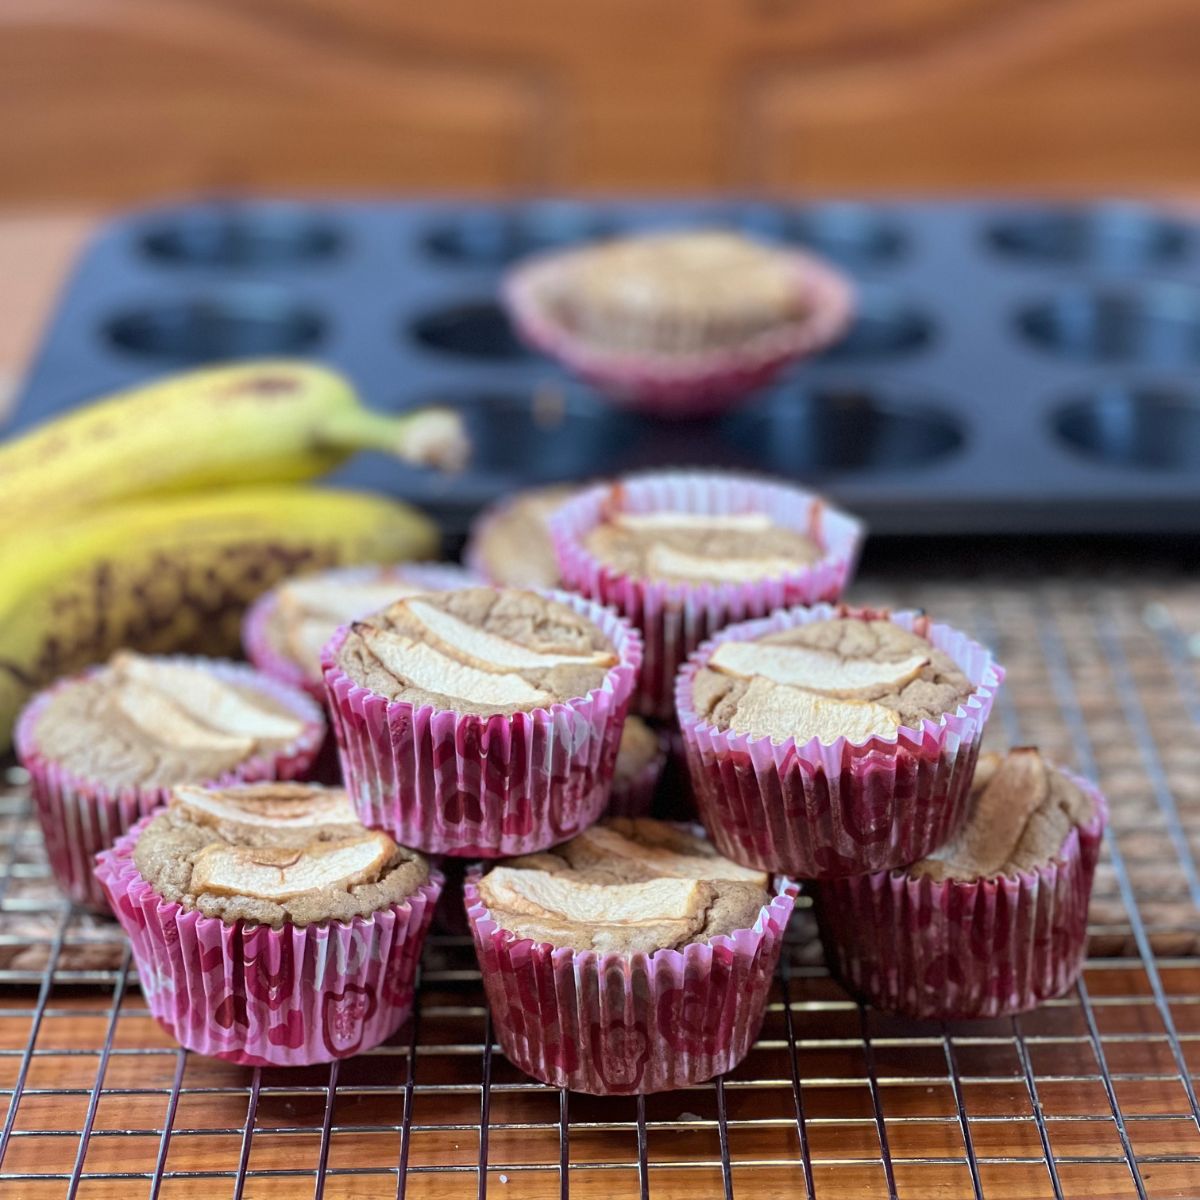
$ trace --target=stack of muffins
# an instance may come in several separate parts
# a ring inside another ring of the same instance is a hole
[[[299,1065],[351,1055],[392,1036],[409,1012],[420,949],[436,908],[470,927],[500,1047],[524,1072],[553,1085],[608,1095],[693,1085],[736,1066],[756,1039],[798,891],[811,891],[830,967],[866,1002],[918,1018],[989,1017],[1024,1010],[1070,986],[1083,960],[1087,904],[1106,811],[1095,787],[1047,765],[1031,747],[979,759],[980,742],[1003,672],[983,646],[925,616],[842,605],[861,545],[862,526],[815,495],[782,482],[712,472],[674,471],[516,496],[478,521],[462,568],[400,565],[289,581],[265,597],[246,618],[245,650],[257,667],[123,655],[34,699],[17,729],[56,874],[74,899],[111,910],[129,933],[150,1010],[186,1048],[248,1064]],[[648,814],[681,801],[658,784],[671,744],[687,775],[699,823],[675,824]],[[674,342],[687,347],[687,309],[663,315]],[[337,753],[319,757],[325,725],[327,711]]]

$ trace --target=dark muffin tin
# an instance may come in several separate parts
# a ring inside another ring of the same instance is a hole
[[[455,534],[479,506],[521,485],[679,463],[758,468],[816,485],[865,516],[882,533],[1200,532],[1200,236],[1183,220],[1129,204],[1060,208],[992,203],[784,204],[723,200],[687,202],[546,201],[500,207],[449,203],[206,203],[122,217],[104,229],[84,255],[46,337],[17,410],[15,427],[23,428],[99,394],[178,368],[240,355],[311,355],[347,370],[373,406],[391,410],[439,400],[465,412],[478,448],[471,471],[449,479],[362,454],[335,478],[401,493],[432,509]],[[620,412],[517,341],[495,299],[502,268],[527,253],[635,228],[724,223],[820,251],[842,264],[860,282],[861,314],[846,340],[726,417],[693,423],[663,422]]]

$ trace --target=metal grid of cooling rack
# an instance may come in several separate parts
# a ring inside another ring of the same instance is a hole
[[[0,1195],[16,1197],[385,1197],[620,1197],[803,1196],[813,1200],[873,1197],[1200,1197],[1200,872],[1200,584],[1166,577],[1099,584],[1069,579],[963,583],[864,581],[860,598],[922,604],[995,645],[1011,673],[987,738],[993,746],[1036,740],[1055,757],[1102,781],[1114,818],[1097,879],[1088,967],[1075,991],[1018,1020],[947,1024],[905,1022],[854,1003],[824,971],[807,910],[796,917],[759,1043],[741,1068],[712,1084],[642,1099],[569,1096],[526,1080],[494,1049],[469,941],[434,935],[425,954],[415,1017],[389,1045],[328,1068],[252,1070],[185,1054],[154,1024],[141,1000],[126,948],[115,926],[67,907],[54,892],[19,778],[0,794],[0,1089],[7,1106],[0,1132]]]

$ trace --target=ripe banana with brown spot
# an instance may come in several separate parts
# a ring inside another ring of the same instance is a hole
[[[96,401],[0,445],[0,536],[35,523],[44,525],[103,505],[139,497],[172,495],[222,487],[303,481],[330,471],[361,449],[384,450],[410,462],[455,469],[462,465],[469,449],[459,416],[444,408],[426,408],[399,415],[378,413],[363,407],[349,380],[327,368],[298,360],[279,359],[247,362],[178,374]]]
[[[436,553],[439,538],[432,521],[405,504],[371,494],[293,486],[244,488],[116,505],[92,515],[0,539],[0,753],[7,747],[15,717],[32,692],[56,678],[103,659],[120,646],[147,652],[185,652],[220,655],[237,654],[242,611],[263,591],[288,574],[338,565],[426,558]]]

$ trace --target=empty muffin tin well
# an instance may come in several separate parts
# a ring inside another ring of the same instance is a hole
[[[237,269],[243,270],[314,263],[334,257],[343,247],[343,234],[338,225],[320,213],[291,205],[259,206],[229,204],[183,214],[167,214],[157,221],[150,221],[141,241],[144,253],[150,258],[165,264]]]
[[[183,364],[203,363],[226,358],[303,354],[314,349],[320,341],[325,323],[318,314],[288,301],[284,294],[270,293],[235,293],[144,305],[115,314],[105,327],[108,338],[115,347],[138,356]]]
[[[929,345],[934,335],[934,321],[928,314],[888,289],[868,286],[859,289],[855,318],[847,335],[828,349],[822,357],[829,362],[858,362],[884,360],[917,353]]]
[[[451,216],[435,223],[424,234],[422,242],[429,255],[444,262],[486,267],[502,267],[526,255],[606,236],[616,229],[614,220],[600,212],[568,203],[540,203],[521,209],[496,209],[478,208]]]
[[[1102,362],[1135,362],[1144,366],[1181,367],[1200,361],[1200,289],[1158,283],[1129,287],[1098,289],[1076,287],[1023,307],[1018,316],[1019,329],[1032,344],[1048,352],[1072,358]]]
[[[1000,254],[1035,264],[1105,267],[1154,268],[1176,262],[1186,255],[1190,233],[1186,224],[1136,205],[1108,204],[1088,208],[1032,209],[1015,212],[996,219],[985,232],[990,245]]]
[[[474,464],[454,477],[407,467],[382,454],[360,454],[336,475],[335,482],[385,489],[424,504],[457,534],[480,506],[520,486],[677,464],[764,470],[817,485],[885,533],[942,533],[1200,530],[1200,420],[1193,376],[1200,359],[1200,252],[1194,227],[1182,218],[1133,205],[1044,206],[990,202],[759,202],[725,196],[672,201],[560,200],[496,205],[448,202],[208,202],[125,216],[104,229],[84,254],[19,399],[14,428],[27,426],[90,398],[178,367],[252,355],[311,354],[349,373],[370,405],[391,411],[438,399],[461,409],[475,444]],[[668,421],[623,412],[517,341],[497,299],[503,267],[525,254],[617,232],[730,225],[830,255],[856,277],[860,315],[843,344],[794,368],[740,408],[715,419]]]
[[[1086,458],[1124,468],[1181,471],[1200,471],[1200,403],[1193,394],[1149,387],[1138,388],[1110,385],[1096,394],[1064,403],[1053,416],[1053,428],[1066,445]]]
[[[920,397],[891,396],[856,387],[810,389],[794,386],[782,389],[769,405],[737,416],[731,423],[734,440],[752,451],[752,457],[770,471],[786,475],[868,471],[894,472],[927,465],[959,450],[965,438],[958,419],[936,403]]]
[[[535,354],[518,339],[501,305],[492,298],[458,301],[420,314],[408,325],[408,333],[420,346],[441,354],[481,360],[516,361],[533,358]]]
[[[765,204],[749,204],[733,209],[730,214],[731,223],[749,233],[773,240],[801,244],[851,269],[870,269],[889,266],[908,252],[909,235],[902,224],[887,212],[876,207],[853,203],[836,203],[802,209],[792,206]]]
[[[488,393],[450,398],[449,403],[463,415],[475,449],[471,466],[477,471],[507,479],[539,483],[591,477],[621,469],[623,450],[639,430],[639,423],[595,400],[591,402],[568,389],[547,387],[535,393]],[[447,397],[430,397],[430,402],[447,402]]]

